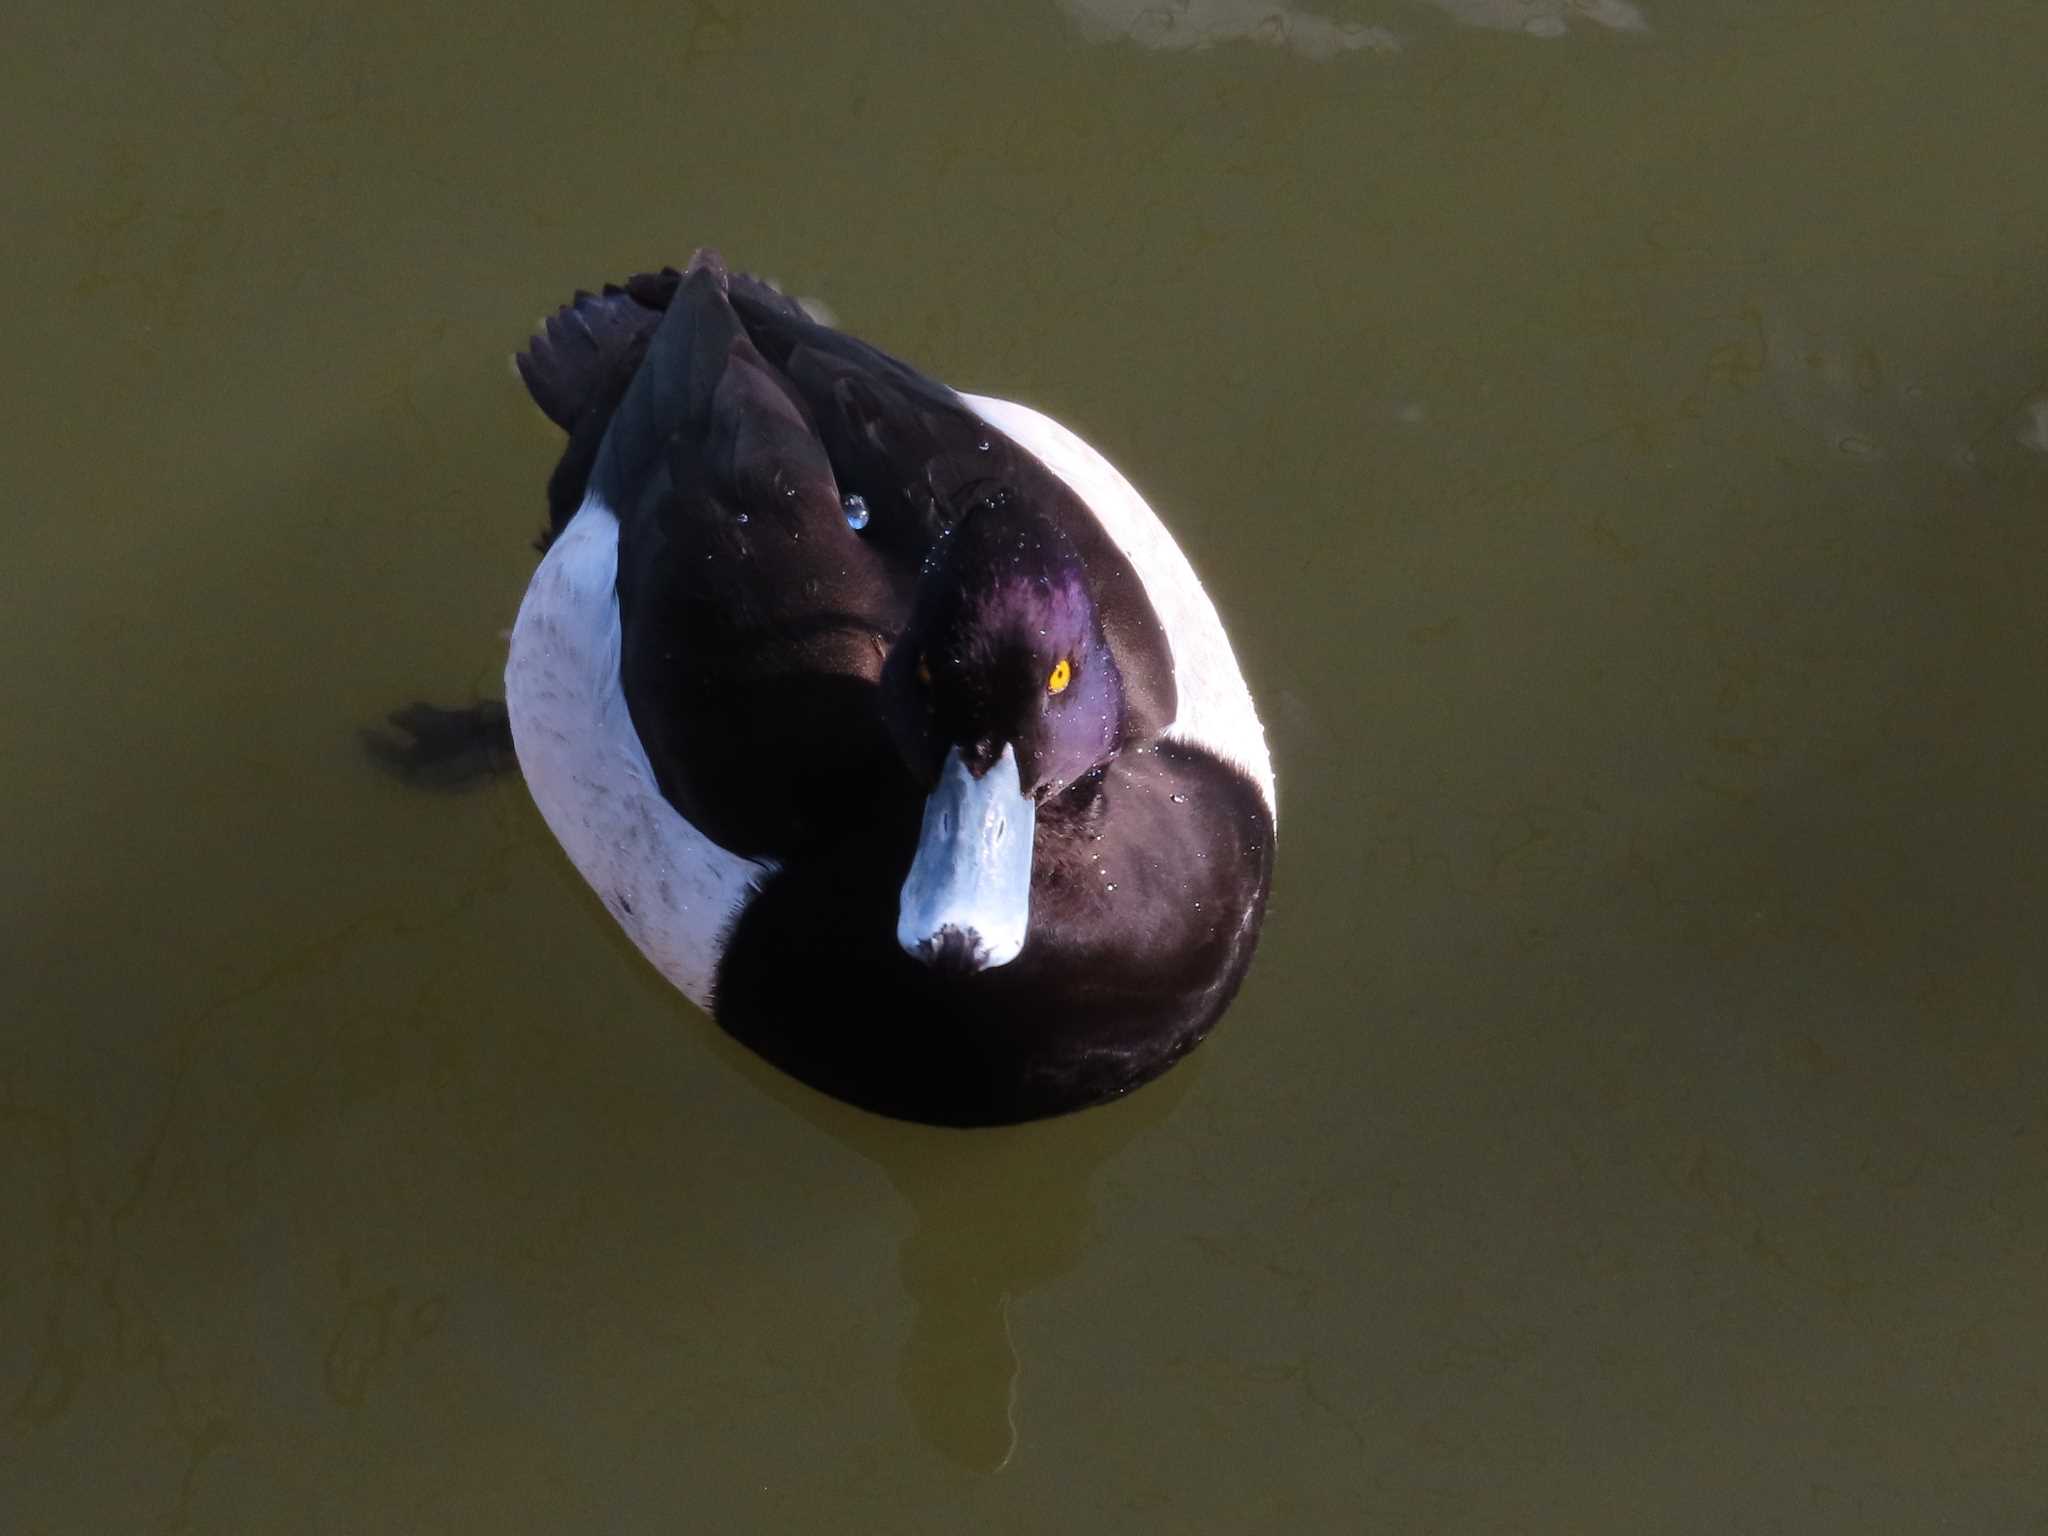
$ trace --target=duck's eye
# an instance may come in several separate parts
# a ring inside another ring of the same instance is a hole
[[[1047,679],[1047,690],[1049,694],[1057,695],[1066,689],[1072,678],[1072,668],[1069,660],[1063,657],[1056,662]]]
[[[915,671],[916,679],[920,685],[929,688],[932,682],[928,659],[924,654],[920,653],[917,660]]]

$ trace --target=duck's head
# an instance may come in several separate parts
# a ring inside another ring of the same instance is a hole
[[[1081,557],[1055,520],[1001,491],[980,502],[936,548],[921,574],[908,626],[889,655],[882,678],[883,707],[902,756],[928,793],[917,849],[901,893],[897,938],[908,954],[937,968],[977,971],[1007,964],[1022,950],[1027,931],[1033,851],[1040,809],[1114,757],[1122,744],[1126,696]]]

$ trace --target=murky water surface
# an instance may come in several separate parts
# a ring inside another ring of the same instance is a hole
[[[0,886],[0,1527],[18,1531],[2009,1531],[2048,1520],[2048,990],[2043,987],[2048,526],[2048,6],[1535,0],[690,6],[323,9],[287,3],[15,7],[4,57],[9,241],[6,880]],[[731,1048],[611,932],[512,781],[463,797],[411,792],[372,771],[353,732],[400,700],[492,693],[554,445],[505,363],[533,319],[567,295],[708,240],[956,384],[1036,402],[1089,433],[1167,510],[1231,624],[1275,741],[1284,808],[1279,888],[1258,966],[1220,1036],[1180,1072],[1116,1108],[1009,1133],[954,1135],[882,1123],[816,1099]]]

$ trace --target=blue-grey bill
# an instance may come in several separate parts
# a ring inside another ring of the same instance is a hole
[[[977,970],[1005,965],[1021,951],[1027,933],[1036,803],[1022,792],[1013,748],[1008,746],[978,781],[971,775],[957,747],[948,753],[937,784],[927,799],[917,851],[901,892],[897,940],[907,953],[928,963]]]

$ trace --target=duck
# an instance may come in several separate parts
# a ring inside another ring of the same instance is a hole
[[[1256,948],[1272,879],[1277,821],[1273,770],[1258,714],[1214,605],[1166,527],[1124,476],[1075,433],[1028,406],[953,390],[702,249],[687,262],[573,295],[514,359],[534,403],[567,437],[549,481],[541,555],[509,636],[504,701],[516,763],[544,822],[602,905],[651,965],[734,1039],[811,1088],[884,1116],[947,1126],[1012,1125],[1114,1100],[1165,1072],[1208,1035],[1239,989]]]

